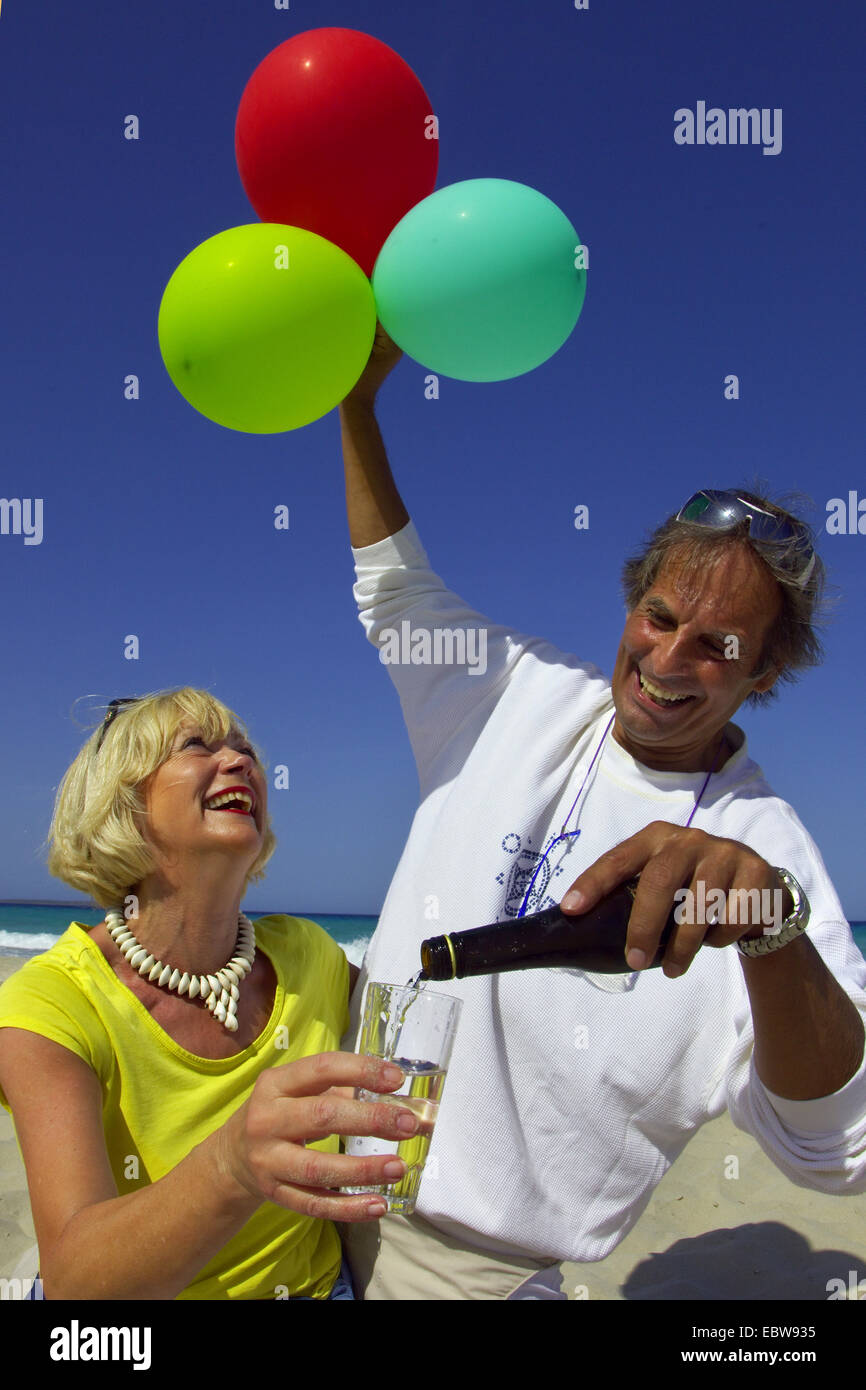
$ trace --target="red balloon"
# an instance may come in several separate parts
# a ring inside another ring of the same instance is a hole
[[[411,68],[386,44],[362,32],[338,27],[306,31],[280,44],[256,67],[242,95],[235,128],[236,157],[243,187],[261,221],[298,226],[326,238],[349,253],[369,277],[385,239],[406,213],[434,190],[438,163],[438,148],[430,100]]]

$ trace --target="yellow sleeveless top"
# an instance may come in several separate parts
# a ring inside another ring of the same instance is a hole
[[[32,1031],[69,1049],[94,1070],[102,1086],[105,1141],[120,1196],[160,1179],[219,1126],[247,1099],[261,1071],[313,1054],[337,1050],[349,1023],[347,959],[338,944],[313,921],[276,914],[255,921],[256,944],[271,960],[277,981],[272,1015],[260,1036],[240,1054],[222,1060],[205,1059],[188,1052],[162,1030],[137,998],[119,981],[84,925],[74,922],[49,951],[28,961],[0,987],[0,1026]],[[335,1225],[266,1202],[177,1297],[193,1300],[286,1298],[293,1295],[326,1300],[341,1266],[341,1247]],[[339,1152],[337,1136],[307,1146],[328,1152]],[[0,1088],[0,1104],[11,1109]]]

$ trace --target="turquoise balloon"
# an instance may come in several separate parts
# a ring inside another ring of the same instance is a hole
[[[378,317],[399,348],[430,370],[462,381],[503,381],[533,370],[559,350],[574,329],[585,298],[586,277],[578,234],[565,214],[545,195],[521,183],[498,179],[474,179],[443,187],[413,207],[393,229],[376,260],[372,282]]]

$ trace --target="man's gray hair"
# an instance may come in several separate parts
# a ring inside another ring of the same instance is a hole
[[[751,677],[757,680],[774,667],[779,673],[776,683],[766,692],[752,691],[744,703],[764,706],[776,698],[780,682],[795,683],[801,671],[819,665],[825,655],[815,627],[827,608],[825,567],[816,552],[811,574],[802,588],[793,576],[790,565],[792,549],[803,552],[795,543],[757,541],[750,536],[748,520],[722,532],[693,522],[680,522],[672,515],[652,533],[642,550],[625,561],[620,578],[628,612],[632,612],[657,579],[664,564],[675,556],[684,577],[704,572],[733,549],[747,547],[767,569],[779,586],[782,607],[778,620],[771,626]],[[799,528],[804,542],[815,546],[811,528],[799,517],[754,491],[737,490],[736,494]]]

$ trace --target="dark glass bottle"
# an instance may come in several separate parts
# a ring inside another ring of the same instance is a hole
[[[599,974],[631,973],[624,954],[629,919],[638,882],[637,877],[621,885],[588,912],[577,917],[564,915],[558,906],[510,922],[499,923],[425,940],[421,946],[421,978],[435,981],[534,968],[572,967]],[[676,909],[672,909],[651,966],[661,965],[665,945],[674,926]]]

